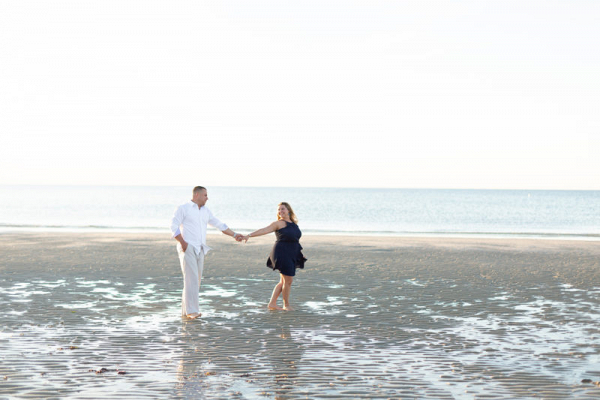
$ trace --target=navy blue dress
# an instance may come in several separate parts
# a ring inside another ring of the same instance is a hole
[[[281,274],[288,276],[295,276],[296,268],[304,268],[304,264],[307,259],[303,255],[301,251],[302,247],[299,242],[299,240],[302,234],[297,224],[286,222],[286,226],[280,229],[275,232],[276,237],[276,241],[271,252],[266,265],[273,270],[279,270]]]

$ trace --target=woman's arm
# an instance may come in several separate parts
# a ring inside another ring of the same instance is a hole
[[[247,235],[243,238],[246,242],[250,237],[253,237],[265,235],[273,232],[284,227],[285,227],[285,221],[279,220],[280,221],[275,221],[266,227],[263,228],[255,231]]]

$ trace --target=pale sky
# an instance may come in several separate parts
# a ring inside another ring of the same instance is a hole
[[[550,189],[600,189],[600,1],[420,1],[175,1],[37,1],[0,1],[0,184],[165,185]]]

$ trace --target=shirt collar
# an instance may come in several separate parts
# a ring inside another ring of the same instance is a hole
[[[192,207],[194,207],[199,210],[203,208],[205,206],[199,207],[198,206],[198,205],[191,200],[190,200],[188,204]]]

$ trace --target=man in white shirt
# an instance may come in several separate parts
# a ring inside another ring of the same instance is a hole
[[[172,237],[178,241],[177,249],[179,256],[184,282],[182,301],[182,316],[192,319],[200,317],[199,306],[199,289],[203,271],[204,257],[210,249],[206,244],[207,223],[239,241],[243,240],[241,235],[233,232],[228,226],[217,219],[205,205],[208,199],[206,187],[198,186],[193,189],[193,200],[179,206],[175,211],[171,224]]]

